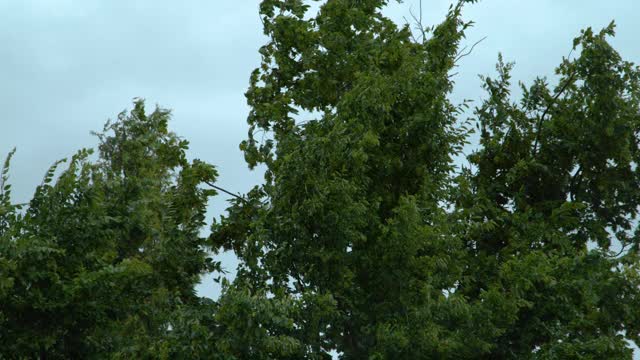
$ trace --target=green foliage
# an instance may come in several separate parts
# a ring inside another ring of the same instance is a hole
[[[100,143],[98,160],[90,161],[92,150],[82,150],[72,157],[67,168],[55,179],[58,161],[49,170],[24,211],[11,203],[7,174],[11,152],[2,171],[2,191],[0,195],[0,267],[3,276],[0,282],[0,354],[4,356],[71,358],[101,357],[116,353],[129,358],[147,353],[158,337],[166,335],[169,316],[176,307],[198,302],[193,287],[203,272],[217,269],[217,264],[207,259],[200,230],[204,223],[205,205],[212,192],[198,187],[204,182],[213,182],[217,174],[213,167],[198,160],[187,162],[185,155],[188,143],[167,130],[168,110],[157,109],[148,115],[139,99],[130,113],[122,113],[98,135]]]
[[[525,88],[519,104],[511,103],[509,96],[509,71],[513,65],[498,61],[498,80],[483,78],[488,98],[476,111],[481,136],[480,149],[468,158],[477,168],[476,172],[467,171],[461,176],[472,185],[456,205],[469,224],[492,222],[492,226],[478,226],[464,235],[468,253],[466,280],[460,282],[459,291],[473,303],[475,295],[494,288],[499,302],[512,304],[508,322],[499,325],[500,335],[493,339],[494,345],[488,358],[631,358],[631,351],[625,338],[638,342],[639,338],[637,309],[640,299],[637,271],[639,241],[635,232],[640,192],[638,186],[638,132],[640,128],[640,70],[630,63],[623,61],[607,41],[614,28],[612,24],[597,34],[589,28],[574,40],[574,51],[580,51],[575,59],[565,59],[556,71],[559,76],[558,85],[552,92],[544,79],[537,79],[531,87]]]
[[[587,28],[574,42],[575,59],[564,59],[558,69],[558,86],[552,90],[545,79],[537,79],[514,104],[510,97],[510,72],[512,65],[499,58],[497,79],[482,77],[488,97],[473,113],[481,137],[476,151],[467,158],[473,167],[457,170],[452,160],[470,137],[465,122],[458,121],[467,105],[455,106],[447,100],[453,84],[450,73],[459,55],[458,45],[469,25],[459,18],[464,2],[452,7],[442,24],[425,30],[428,37],[416,44],[407,27],[399,28],[380,13],[387,1],[326,0],[317,15],[309,14],[307,2],[264,0],[260,8],[268,43],[261,48],[262,64],[253,72],[247,98],[251,106],[249,138],[240,145],[250,166],[266,164],[265,184],[231,206],[229,215],[213,226],[212,245],[235,250],[243,261],[237,281],[256,293],[267,291],[278,299],[303,302],[324,299],[324,307],[302,308],[296,319],[297,340],[306,345],[304,358],[323,358],[335,349],[343,359],[460,359],[502,359],[631,358],[628,340],[639,341],[638,236],[635,232],[639,195],[638,149],[640,82],[638,67],[622,60],[606,40],[613,35],[613,24],[598,34]],[[300,113],[316,117],[300,123]]]
[[[471,24],[460,19],[465,0],[450,8],[442,24],[425,29],[418,43],[407,26],[399,27],[382,14],[385,0],[327,0],[314,15],[304,0],[262,0],[259,10],[269,42],[260,49],[261,65],[252,73],[247,98],[250,106],[248,139],[240,145],[249,166],[265,165],[265,183],[232,200],[226,215],[214,222],[209,237],[201,236],[207,200],[217,192],[201,186],[214,183],[218,173],[212,165],[186,158],[188,143],[168,130],[169,112],[160,108],[148,114],[141,99],[98,134],[98,154],[83,149],[69,159],[66,169],[58,169],[65,159],[52,165],[27,206],[12,203],[8,173],[13,150],[0,171],[0,358],[308,359],[330,359],[333,351],[345,359],[631,359],[630,340],[640,344],[640,234],[637,224],[640,201],[640,69],[620,56],[607,41],[615,33],[613,24],[598,32],[586,28],[573,42],[574,57],[563,59],[556,71],[557,87],[540,77],[529,86],[521,85],[521,99],[512,101],[510,72],[513,66],[499,57],[496,77],[480,77],[487,95],[468,121],[462,121],[468,103],[457,106],[448,99],[454,85],[451,72],[461,55],[457,47]],[[193,288],[202,273],[222,270],[207,253],[232,249],[242,261],[234,282],[223,281],[223,294],[216,301],[197,297]],[[480,140],[468,160],[470,168],[458,168],[454,161],[471,138],[470,124],[476,124]],[[315,118],[302,123],[301,114]]]

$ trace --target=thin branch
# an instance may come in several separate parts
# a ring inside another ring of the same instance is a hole
[[[622,253],[626,251],[629,244],[622,244],[621,247],[620,251],[616,254],[611,256],[608,258],[615,259],[619,258]]]
[[[210,182],[206,181],[205,182],[205,183],[215,189],[225,193],[229,195],[244,201],[247,202],[247,200],[243,197],[238,194],[235,194]]]
[[[566,58],[567,61],[571,59],[570,58],[574,50],[574,48],[572,48]]]
[[[470,55],[476,46],[487,38],[487,36],[486,36],[475,42],[467,52],[464,52],[464,51],[467,47],[465,46],[456,57],[454,61],[454,63],[456,63],[461,59],[466,56]]]
[[[574,201],[576,200],[576,195],[578,191],[579,188],[578,188],[582,181],[582,165],[579,165],[578,169],[577,169],[575,174],[571,177],[570,183],[570,187],[569,191],[571,192],[571,200]]]
[[[409,13],[419,29],[421,34],[421,41],[423,44],[426,38],[426,32],[422,22],[422,0],[420,0],[419,3],[419,11],[420,13],[418,18],[413,12],[413,11],[411,7],[409,9]]]
[[[557,99],[566,89],[573,80],[575,76],[575,72],[574,72],[567,81],[564,85],[554,96],[551,103],[549,104],[543,113],[541,117],[541,120],[547,114],[553,104]]]
[[[306,290],[306,286],[300,276],[296,266],[294,265],[296,264],[292,264],[293,266],[293,271],[291,275],[294,279],[296,282],[294,285],[299,293],[304,293]]]
[[[574,71],[566,82],[559,91],[555,94],[542,114],[538,121],[537,128],[536,126],[537,131],[535,140],[534,144],[533,155],[535,156],[537,152],[540,136],[541,131],[541,127],[545,117],[558,98],[568,87],[573,81],[577,72]]]
[[[411,31],[410,23],[407,18],[403,16],[403,18],[408,26],[409,26],[410,32],[410,36],[413,41],[413,42],[418,43],[418,42],[413,33],[413,31]]]

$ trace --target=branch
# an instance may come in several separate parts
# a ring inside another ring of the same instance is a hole
[[[576,200],[576,194],[578,190],[578,186],[581,184],[582,178],[582,167],[581,163],[576,171],[576,172],[571,178],[569,191],[571,192],[571,200],[574,201]]]
[[[611,259],[618,259],[622,253],[626,251],[629,244],[621,244],[621,248],[619,252],[616,254],[608,257]]]
[[[407,18],[403,16],[403,18],[409,27],[410,31],[410,36],[413,41],[413,42],[418,43],[418,42],[413,33],[413,31],[411,31],[410,24]]]
[[[535,140],[534,144],[533,155],[535,156],[537,152],[540,136],[541,131],[541,127],[545,117],[549,111],[551,107],[562,93],[564,92],[573,81],[576,75],[576,71],[574,71],[566,82],[562,87],[553,97],[539,119],[536,127],[537,131]]]
[[[410,6],[409,11],[410,15],[416,24],[419,29],[421,33],[421,41],[423,44],[426,38],[426,32],[423,25],[422,20],[422,0],[420,0],[419,3],[419,13],[420,11],[419,17],[416,17],[411,7]],[[415,38],[414,36],[414,40],[415,42]]]
[[[247,200],[243,197],[237,194],[235,194],[212,183],[208,181],[205,181],[205,183],[215,189],[225,193],[236,198],[245,201],[243,202],[247,202]]]
[[[294,263],[293,265],[292,263],[293,271],[291,275],[294,279],[296,281],[296,285],[295,283],[294,286],[299,293],[302,293],[306,291],[306,287],[303,280],[302,280],[296,267]]]
[[[454,61],[454,63],[456,63],[461,59],[471,54],[474,49],[480,42],[484,41],[487,37],[487,36],[484,37],[474,43],[468,51],[464,53],[461,53],[467,48],[466,46],[462,48],[460,52],[456,57]]]

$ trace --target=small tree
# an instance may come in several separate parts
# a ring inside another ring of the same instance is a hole
[[[9,357],[82,358],[93,356],[140,356],[157,353],[154,343],[166,335],[172,320],[170,314],[178,307],[200,302],[195,295],[194,286],[203,272],[218,269],[218,265],[206,256],[204,240],[198,233],[204,224],[205,204],[214,191],[200,188],[201,183],[214,181],[217,174],[212,166],[198,160],[188,162],[185,155],[188,143],[167,130],[168,111],[159,108],[147,115],[142,101],[138,100],[129,114],[121,113],[117,121],[106,126],[103,133],[97,134],[101,142],[97,161],[90,161],[91,150],[82,150],[72,157],[67,168],[54,180],[58,162],[51,168],[25,209],[11,203],[8,180],[9,156],[3,168],[0,198],[0,329],[0,355]]]

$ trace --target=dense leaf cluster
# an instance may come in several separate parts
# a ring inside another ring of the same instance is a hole
[[[189,163],[184,155],[188,144],[167,130],[168,112],[160,109],[146,115],[142,101],[137,101],[130,114],[123,113],[101,133],[98,160],[91,161],[91,151],[82,150],[72,157],[67,168],[54,180],[59,162],[50,168],[28,205],[11,204],[8,171],[11,154],[5,163],[2,176],[3,191],[0,195],[0,262],[2,269],[0,300],[0,355],[33,358],[85,358],[92,354],[109,354],[130,357],[145,351],[168,332],[169,316],[174,309],[199,302],[193,289],[203,271],[214,270],[218,265],[206,256],[199,231],[204,223],[207,198],[216,193],[198,188],[201,182],[214,180],[217,174],[213,167],[197,160]]]

